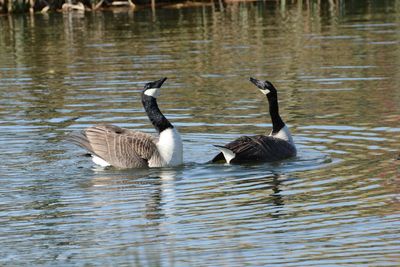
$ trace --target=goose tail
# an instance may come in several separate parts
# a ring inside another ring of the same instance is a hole
[[[89,151],[93,151],[92,150],[91,146],[84,132],[82,131],[78,131],[80,132],[72,132],[64,136],[63,139],[68,142],[72,143],[85,149]]]
[[[217,162],[224,159],[228,165],[236,156],[236,155],[233,151],[228,148],[224,146],[218,145],[213,145],[217,148],[222,152],[216,156],[212,161],[213,162]]]

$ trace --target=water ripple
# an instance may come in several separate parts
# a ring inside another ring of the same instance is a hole
[[[0,174],[0,265],[37,265],[238,266],[351,266],[397,266],[399,243],[399,141],[398,50],[393,48],[398,42],[398,15],[390,2],[368,3],[359,8],[352,3],[330,9],[332,3],[303,8],[295,4],[277,5],[267,2],[248,5],[224,5],[224,9],[207,7],[188,9],[159,9],[154,13],[141,10],[133,12],[107,12],[77,16],[71,13],[1,19],[0,58]],[[145,83],[165,76],[169,78],[159,99],[159,106],[182,134],[184,145],[184,165],[179,167],[131,170],[95,167],[83,150],[63,141],[66,134],[99,123],[110,123],[151,133],[155,132],[143,110],[140,100],[141,89]],[[213,145],[227,143],[242,135],[269,134],[271,126],[266,99],[246,80],[253,75],[273,82],[278,88],[281,114],[292,132],[298,151],[297,157],[276,163],[233,165],[207,163],[218,151]]]

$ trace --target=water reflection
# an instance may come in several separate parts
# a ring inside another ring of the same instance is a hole
[[[399,152],[399,63],[398,59],[399,1],[348,1],[340,5],[333,1],[267,1],[254,3],[236,3],[187,9],[157,9],[154,15],[151,10],[78,14],[56,14],[0,17],[0,161],[1,239],[0,264],[53,265],[124,265],[128,264],[145,265],[283,265],[287,266],[344,264],[349,265],[393,265],[398,252],[399,161],[395,159]],[[141,170],[94,169],[91,161],[81,155],[77,149],[61,141],[65,134],[98,123],[110,123],[129,128],[153,132],[140,102],[140,89],[143,83],[167,75],[171,81],[160,99],[160,106],[179,129],[184,142],[185,162],[181,168]],[[212,145],[224,143],[246,134],[263,134],[271,129],[266,100],[247,82],[249,76],[265,77],[275,82],[280,94],[281,112],[292,130],[299,154],[297,158],[275,164],[233,166],[206,164],[216,151]]]

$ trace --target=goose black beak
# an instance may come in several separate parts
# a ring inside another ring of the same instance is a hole
[[[250,82],[251,82],[255,85],[260,89],[264,90],[264,84],[265,86],[264,82],[261,81],[254,78],[250,77]]]
[[[167,79],[167,77],[165,77],[161,79],[153,82],[153,84],[152,88],[161,88],[161,87],[163,84]]]

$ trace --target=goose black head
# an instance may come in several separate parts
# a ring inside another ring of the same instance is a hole
[[[259,88],[259,89],[263,94],[268,95],[275,95],[277,94],[277,90],[276,89],[271,82],[267,81],[261,81],[254,78],[250,77],[250,81]]]
[[[160,92],[160,90],[159,90],[163,84],[167,79],[166,77],[163,78],[152,82],[146,83],[143,90],[143,94],[156,98],[159,96]]]

